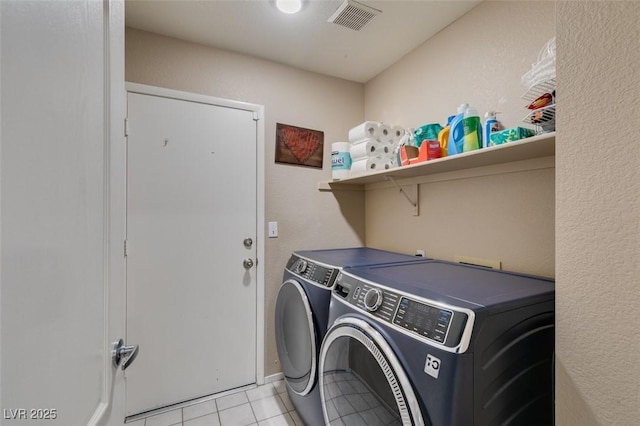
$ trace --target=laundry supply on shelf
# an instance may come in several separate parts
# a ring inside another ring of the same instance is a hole
[[[419,163],[438,158],[441,158],[442,155],[440,143],[436,140],[425,140],[419,148],[412,146],[401,146],[401,162],[402,166],[406,166]]]
[[[465,112],[470,106],[465,103],[459,106],[456,114],[451,121],[449,136],[447,147],[449,156],[458,154],[464,152],[464,132],[463,121]]]
[[[439,123],[429,123],[431,124],[426,124],[420,127],[416,128],[414,132],[417,144],[419,148],[425,140],[438,140],[438,135],[443,128]]]
[[[450,133],[450,129],[451,123],[455,116],[449,116],[447,120],[447,124],[438,134],[438,140],[440,145],[441,151],[441,157],[446,157],[448,154],[448,144]]]
[[[497,112],[493,111],[489,111],[485,113],[485,121],[483,129],[484,129],[482,143],[483,141],[483,147],[485,148],[490,146],[490,138],[491,134],[500,131],[501,127],[500,123],[497,119]]]
[[[482,148],[482,127],[478,111],[474,108],[470,107],[464,112],[463,125],[464,132],[463,145],[463,152],[468,152]]]
[[[527,138],[535,135],[535,131],[531,129],[520,127],[516,127],[492,133],[490,137],[490,146],[499,145]]]

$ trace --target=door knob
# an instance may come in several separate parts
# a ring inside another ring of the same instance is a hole
[[[251,248],[253,243],[252,239],[248,237],[243,240],[244,247],[245,246],[247,248]]]
[[[248,258],[243,261],[243,264],[244,268],[248,270],[249,269],[253,267],[254,263],[252,259]]]
[[[118,367],[124,358],[125,361],[122,365],[122,370],[126,370],[136,358],[139,352],[139,346],[137,345],[125,346],[123,339],[119,339],[118,341],[114,342],[112,353],[112,360],[114,367]]]

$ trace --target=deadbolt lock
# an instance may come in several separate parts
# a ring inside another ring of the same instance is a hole
[[[251,248],[253,243],[253,240],[250,238],[248,237],[243,240],[244,247],[245,246],[247,248]]]

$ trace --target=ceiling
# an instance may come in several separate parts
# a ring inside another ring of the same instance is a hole
[[[394,0],[376,1],[360,0],[363,4],[382,11],[358,31],[327,21],[343,1],[339,0],[305,0],[302,11],[291,16],[278,11],[272,0],[125,0],[125,22],[126,26],[262,58],[306,70],[363,83],[375,76],[482,1],[444,0]]]

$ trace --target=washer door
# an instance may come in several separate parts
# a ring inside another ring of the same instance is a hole
[[[317,335],[313,320],[311,308],[306,294],[302,286],[294,280],[287,280],[282,284],[277,297],[275,312],[275,331],[278,354],[285,379],[291,389],[296,393],[303,396],[310,392],[316,380],[316,368],[317,364],[316,355],[317,348],[316,343]]]
[[[380,334],[366,322],[355,318],[346,317],[337,320],[325,337],[320,351],[319,378],[321,396],[325,425],[409,425],[423,426],[425,422],[411,385],[401,365],[389,345]]]

